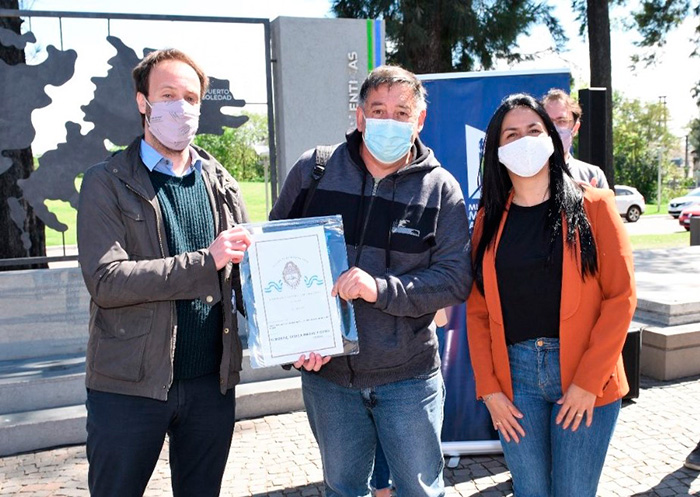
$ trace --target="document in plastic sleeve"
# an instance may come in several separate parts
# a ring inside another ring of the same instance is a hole
[[[332,356],[357,353],[357,337],[351,305],[331,295],[332,285],[341,272],[347,269],[347,256],[344,243],[338,244],[338,222],[342,236],[342,220],[335,216],[328,218],[312,218],[290,221],[273,222],[246,226],[251,232],[253,240],[241,265],[243,293],[249,332],[248,342],[252,367],[263,367],[296,362],[302,354],[308,357],[310,351],[325,356]]]

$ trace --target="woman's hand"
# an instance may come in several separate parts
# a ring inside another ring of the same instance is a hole
[[[593,411],[596,399],[596,395],[581,388],[572,383],[562,398],[556,402],[562,406],[556,418],[555,422],[559,425],[563,422],[562,428],[567,429],[571,426],[572,431],[576,431],[584,417],[584,413],[586,417],[586,426],[590,428],[593,418]]]
[[[518,444],[520,437],[525,437],[525,431],[517,420],[523,418],[523,415],[508,398],[503,392],[496,392],[483,397],[484,402],[490,413],[495,431],[499,431],[507,442],[510,442],[511,438]]]

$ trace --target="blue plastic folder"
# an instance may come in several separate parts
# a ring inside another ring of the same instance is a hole
[[[348,269],[348,265],[342,216],[329,216],[245,224],[252,235],[253,241],[240,265],[243,301],[245,306],[251,366],[257,368],[293,363],[302,355],[308,356],[312,352],[325,356],[351,355],[359,353],[358,337],[352,303],[330,295],[333,284],[342,273]]]

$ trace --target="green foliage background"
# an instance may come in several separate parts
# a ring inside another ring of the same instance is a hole
[[[567,39],[563,30],[553,12],[553,6],[537,0],[499,1],[391,0],[333,0],[331,10],[339,18],[381,19],[385,21],[387,44],[387,61],[417,73],[432,73],[492,68],[496,60],[503,59],[512,62],[532,59],[532,54],[522,53],[516,39],[522,34],[528,34],[530,29],[537,24],[543,24],[548,27],[558,49],[562,49]]]
[[[664,106],[660,103],[645,103],[637,99],[629,100],[616,93],[613,102],[613,152],[616,183],[635,187],[650,201],[657,201],[657,175],[660,149],[662,158],[662,199],[681,193],[690,186],[689,181],[682,178],[682,170],[669,161],[670,152],[678,142],[677,138],[669,132],[665,124]]]
[[[255,147],[268,144],[267,120],[266,116],[258,114],[248,114],[249,120],[238,128],[224,128],[223,135],[197,135],[194,142],[214,156],[238,181],[264,181],[264,165],[269,157],[258,154]]]

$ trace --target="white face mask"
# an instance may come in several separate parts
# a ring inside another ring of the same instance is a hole
[[[498,152],[499,161],[515,174],[522,177],[531,177],[535,175],[543,168],[555,150],[550,136],[543,133],[538,136],[526,136],[503,146],[499,147]]]

